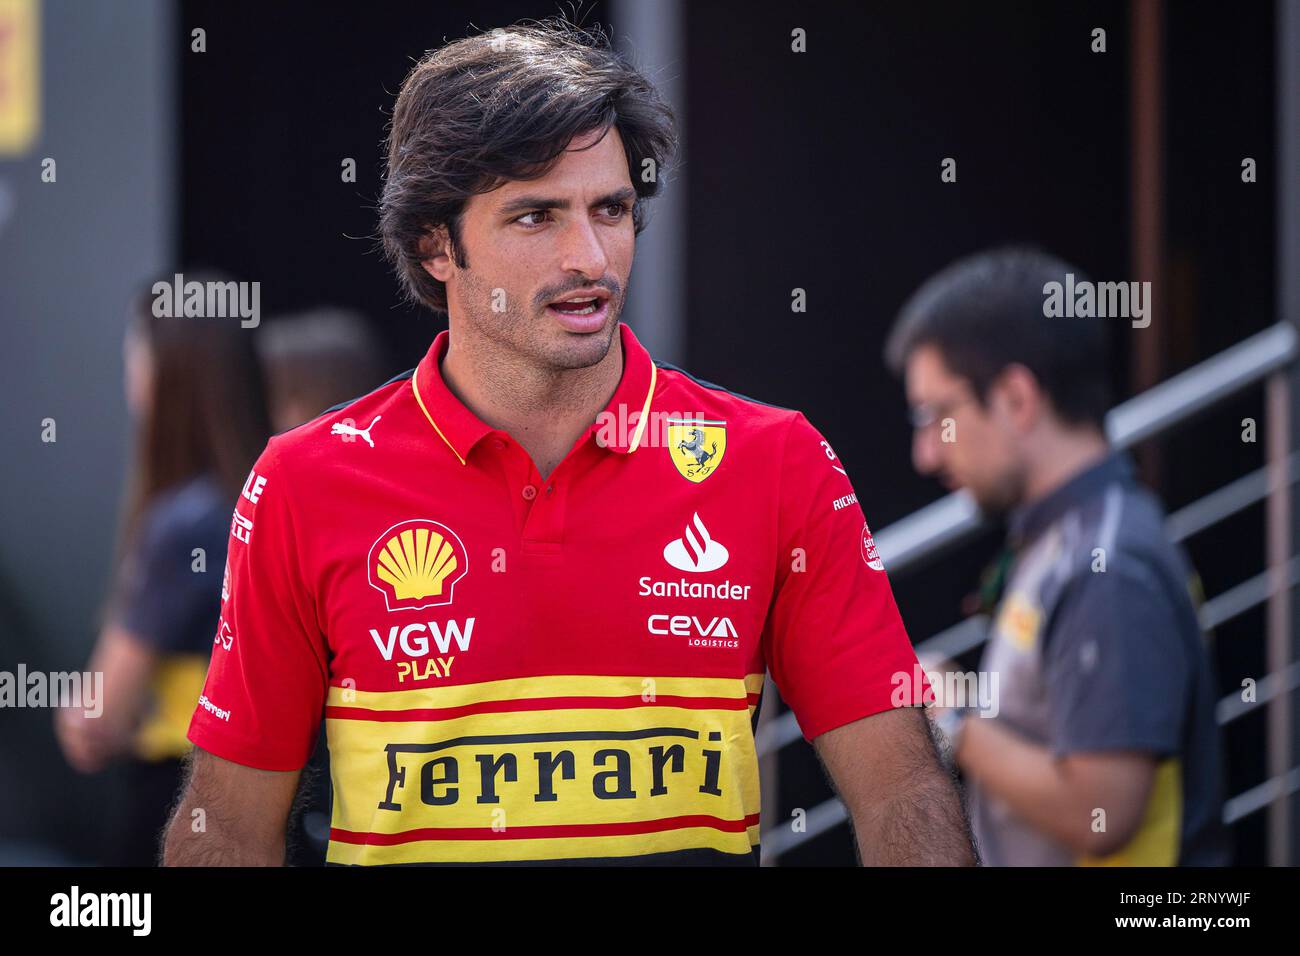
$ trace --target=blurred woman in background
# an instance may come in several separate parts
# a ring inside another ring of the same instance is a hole
[[[103,714],[89,719],[77,707],[56,710],[59,741],[70,764],[81,772],[96,773],[116,758],[125,758],[129,794],[127,809],[106,862],[119,865],[155,865],[160,834],[180,782],[188,724],[202,688],[214,641],[223,637],[220,617],[229,526],[236,498],[269,433],[262,378],[249,329],[242,328],[238,318],[155,317],[151,292],[136,301],[124,342],[126,399],[134,424],[134,460],[123,505],[114,582],[88,669],[104,673]]]

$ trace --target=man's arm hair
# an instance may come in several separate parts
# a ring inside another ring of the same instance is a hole
[[[284,866],[286,833],[301,771],[269,771],[243,766],[196,747],[188,761],[188,770],[179,801],[167,826],[162,858],[163,866]]]
[[[813,744],[850,814],[862,865],[977,865],[979,861],[959,785],[940,759],[925,712],[919,708],[899,708],[860,719],[816,737]]]

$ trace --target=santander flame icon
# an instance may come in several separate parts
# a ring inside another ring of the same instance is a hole
[[[715,570],[725,565],[729,557],[728,549],[712,537],[696,512],[686,528],[684,536],[669,543],[664,549],[663,556],[670,565],[679,570],[690,572],[705,572]]]

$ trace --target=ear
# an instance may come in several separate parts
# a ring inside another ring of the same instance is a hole
[[[439,226],[428,231],[420,241],[419,250],[422,266],[429,275],[445,284],[454,273],[455,266],[449,253],[450,246],[448,232],[445,226]]]
[[[1003,370],[993,384],[990,396],[990,404],[996,404],[1005,416],[1021,431],[1029,431],[1038,423],[1044,411],[1045,396],[1035,375],[1024,365],[1014,362]]]

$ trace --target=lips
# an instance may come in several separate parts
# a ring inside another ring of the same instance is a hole
[[[551,302],[547,307],[548,313],[555,317],[562,327],[573,333],[588,333],[596,331],[604,326],[608,313],[609,292],[601,288],[575,290],[562,299]]]
[[[559,308],[553,303],[547,306],[547,311],[567,331],[581,334],[599,331],[605,324],[608,313],[608,299],[598,299],[593,303],[584,303],[586,311],[573,311]]]
[[[610,298],[610,292],[604,288],[593,286],[570,291],[559,299],[552,301],[549,305],[569,307],[574,310],[592,306],[591,300],[596,300],[595,304],[598,308],[600,303]]]
[[[597,297],[589,297],[550,303],[553,308],[571,315],[586,315],[594,313],[603,302]]]

